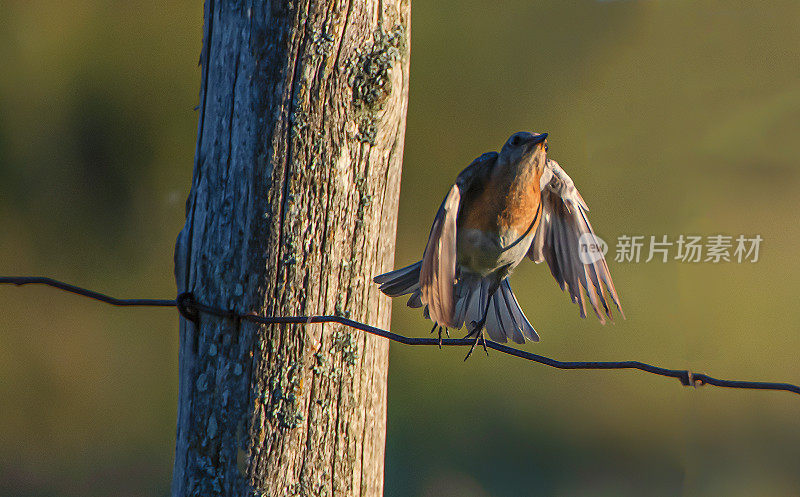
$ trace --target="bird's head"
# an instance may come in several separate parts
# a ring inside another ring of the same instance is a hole
[[[503,147],[500,153],[500,159],[507,164],[523,164],[530,163],[538,169],[542,169],[546,163],[547,145],[547,133],[534,133],[522,131],[512,134]]]

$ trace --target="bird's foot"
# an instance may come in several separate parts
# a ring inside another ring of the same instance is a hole
[[[442,332],[444,329],[444,331],[448,338],[450,338],[449,331],[450,330],[446,327],[439,326],[438,323],[435,323],[430,333],[432,333],[438,329],[438,345],[441,350],[442,346]]]
[[[469,358],[475,347],[479,342],[481,343],[485,352],[488,357],[488,350],[486,344],[485,337],[483,331],[483,327],[484,323],[479,323],[472,320],[473,330],[464,338],[469,338],[473,334],[475,334],[475,339],[470,348],[464,360],[465,361]]]

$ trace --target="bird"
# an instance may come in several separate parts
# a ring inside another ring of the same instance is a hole
[[[485,331],[493,341],[506,343],[509,339],[519,344],[539,340],[539,335],[525,315],[510,286],[509,276],[514,268],[527,258],[538,264],[545,260],[562,291],[567,291],[573,303],[577,303],[580,317],[585,319],[589,305],[602,323],[613,319],[610,301],[615,305],[621,316],[625,316],[602,251],[586,252],[590,247],[586,244],[599,243],[587,216],[588,206],[563,168],[548,156],[548,133],[520,131],[512,134],[498,152],[484,153],[470,163],[457,177],[444,199],[435,217],[421,261],[377,276],[372,279],[389,298],[410,295],[407,305],[412,308],[423,308],[424,317],[434,321],[432,332],[438,328],[440,348],[443,329],[449,337],[449,329],[468,328],[467,338],[474,338],[465,361],[480,341],[486,351]]]

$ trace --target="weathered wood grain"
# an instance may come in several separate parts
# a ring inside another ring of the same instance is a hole
[[[232,2],[206,1],[197,151],[186,222],[176,244],[176,278],[178,291],[191,290],[199,301],[215,306],[268,315],[338,314],[387,328],[391,305],[371,283],[371,277],[392,267],[408,91],[410,2],[406,0]],[[387,341],[336,325],[260,326],[202,315],[198,327],[181,319],[180,385],[173,495],[267,495],[378,496],[382,494],[386,407]]]

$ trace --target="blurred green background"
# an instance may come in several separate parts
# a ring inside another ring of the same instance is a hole
[[[543,266],[523,265],[511,279],[519,299],[543,340],[524,349],[566,360],[639,360],[674,368],[688,368],[727,378],[800,382],[799,227],[796,218],[800,180],[800,2],[792,1],[552,1],[472,2],[443,0],[414,3],[412,27],[412,82],[405,151],[396,265],[420,258],[432,216],[453,177],[477,154],[498,148],[511,132],[523,129],[551,132],[550,154],[568,170],[588,202],[597,233],[613,244],[619,235],[762,235],[761,259],[757,264],[609,263],[629,319],[603,327],[593,318],[582,320]],[[172,247],[182,223],[194,152],[202,22],[201,2],[6,1],[0,18],[0,274],[48,275],[120,296],[172,296]],[[800,399],[788,393],[683,388],[675,381],[636,372],[563,372],[492,353],[463,363],[463,350],[410,349],[392,344],[390,356],[386,496],[637,496],[641,495],[800,496]],[[0,494],[26,496],[167,495],[171,476],[177,384],[177,319],[171,310],[118,310],[44,288],[0,289]],[[427,321],[396,301],[393,330],[427,336]]]

